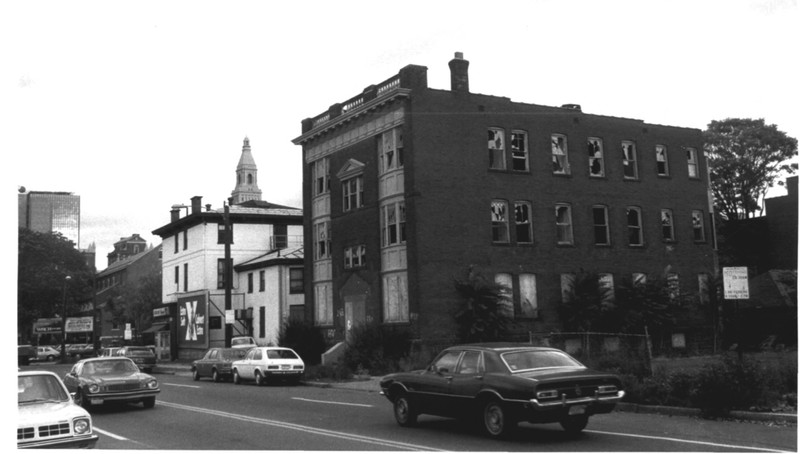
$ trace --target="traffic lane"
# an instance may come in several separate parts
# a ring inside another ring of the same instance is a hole
[[[177,378],[176,386],[199,385],[211,408],[220,408],[237,401],[234,410],[249,414],[266,405],[283,421],[305,424],[319,424],[325,428],[354,433],[392,438],[413,436],[415,442],[450,450],[498,450],[497,442],[483,437],[474,427],[466,426],[460,422],[425,416],[421,416],[419,429],[403,429],[394,422],[390,402],[376,393],[341,389],[298,386],[274,386],[258,387],[248,384],[238,386],[228,383],[194,382]],[[615,412],[608,415],[598,415],[591,418],[587,432],[576,439],[568,437],[558,424],[539,425],[521,424],[520,429],[511,442],[519,441],[520,445],[503,445],[503,450],[525,450],[530,448],[529,442],[536,442],[539,449],[550,445],[552,450],[637,451],[730,450],[770,449],[795,451],[796,445],[796,429],[726,421],[711,421],[693,418]]]

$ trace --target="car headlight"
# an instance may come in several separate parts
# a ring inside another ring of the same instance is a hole
[[[91,384],[87,387],[87,391],[90,393],[97,393],[100,391],[100,387],[96,384]]]
[[[536,394],[537,399],[549,399],[558,398],[559,394],[557,390],[547,390],[543,391],[538,391]]]
[[[73,421],[73,430],[75,434],[80,435],[84,434],[91,433],[91,421],[87,418],[78,418]]]
[[[153,379],[154,380],[149,380],[146,384],[147,388],[151,389],[155,389],[158,387],[158,383],[157,380]]]

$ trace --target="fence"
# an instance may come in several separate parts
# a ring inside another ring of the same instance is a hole
[[[557,332],[541,333],[529,332],[529,343],[533,345],[553,347],[563,350],[590,367],[621,373],[628,373],[640,376],[650,375],[652,371],[652,350],[649,334],[606,333],[594,332]]]

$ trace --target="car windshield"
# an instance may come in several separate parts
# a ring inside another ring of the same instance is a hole
[[[234,349],[230,350],[225,350],[221,352],[222,359],[234,360],[243,359],[247,353],[247,349]]]
[[[285,349],[272,349],[267,351],[267,357],[270,359],[296,359],[297,355],[291,350]]]
[[[82,376],[99,375],[111,375],[126,374],[138,372],[138,368],[131,360],[103,360],[101,361],[91,361],[84,364],[81,374]]]
[[[57,377],[50,375],[34,375],[30,376],[18,376],[18,404],[23,404],[47,401],[65,401],[69,399],[69,395],[65,391]]]
[[[255,344],[255,343],[252,339],[252,338],[247,337],[249,338],[238,338],[232,339],[231,344],[232,345],[244,345]]]
[[[540,351],[528,350],[505,353],[501,355],[508,368],[513,372],[550,368],[583,368],[583,365],[571,357],[562,352],[550,350]]]

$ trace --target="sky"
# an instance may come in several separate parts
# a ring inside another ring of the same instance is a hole
[[[797,60],[800,24],[796,0],[647,1],[565,0],[491,1],[261,1],[41,1],[13,0],[0,3],[0,149],[11,162],[2,167],[3,192],[11,205],[20,186],[37,191],[67,191],[81,196],[81,249],[95,243],[98,270],[105,269],[114,242],[136,233],[155,246],[162,240],[150,232],[168,223],[170,207],[198,196],[218,209],[231,194],[244,137],[249,137],[264,201],[302,207],[302,149],[290,142],[301,134],[301,121],[362,92],[365,87],[386,80],[408,64],[427,66],[430,88],[450,89],[448,62],[460,51],[469,62],[470,91],[540,105],[580,104],[586,113],[641,119],[649,123],[704,129],[710,121],[733,117],[762,118],[795,138],[800,137]]]

